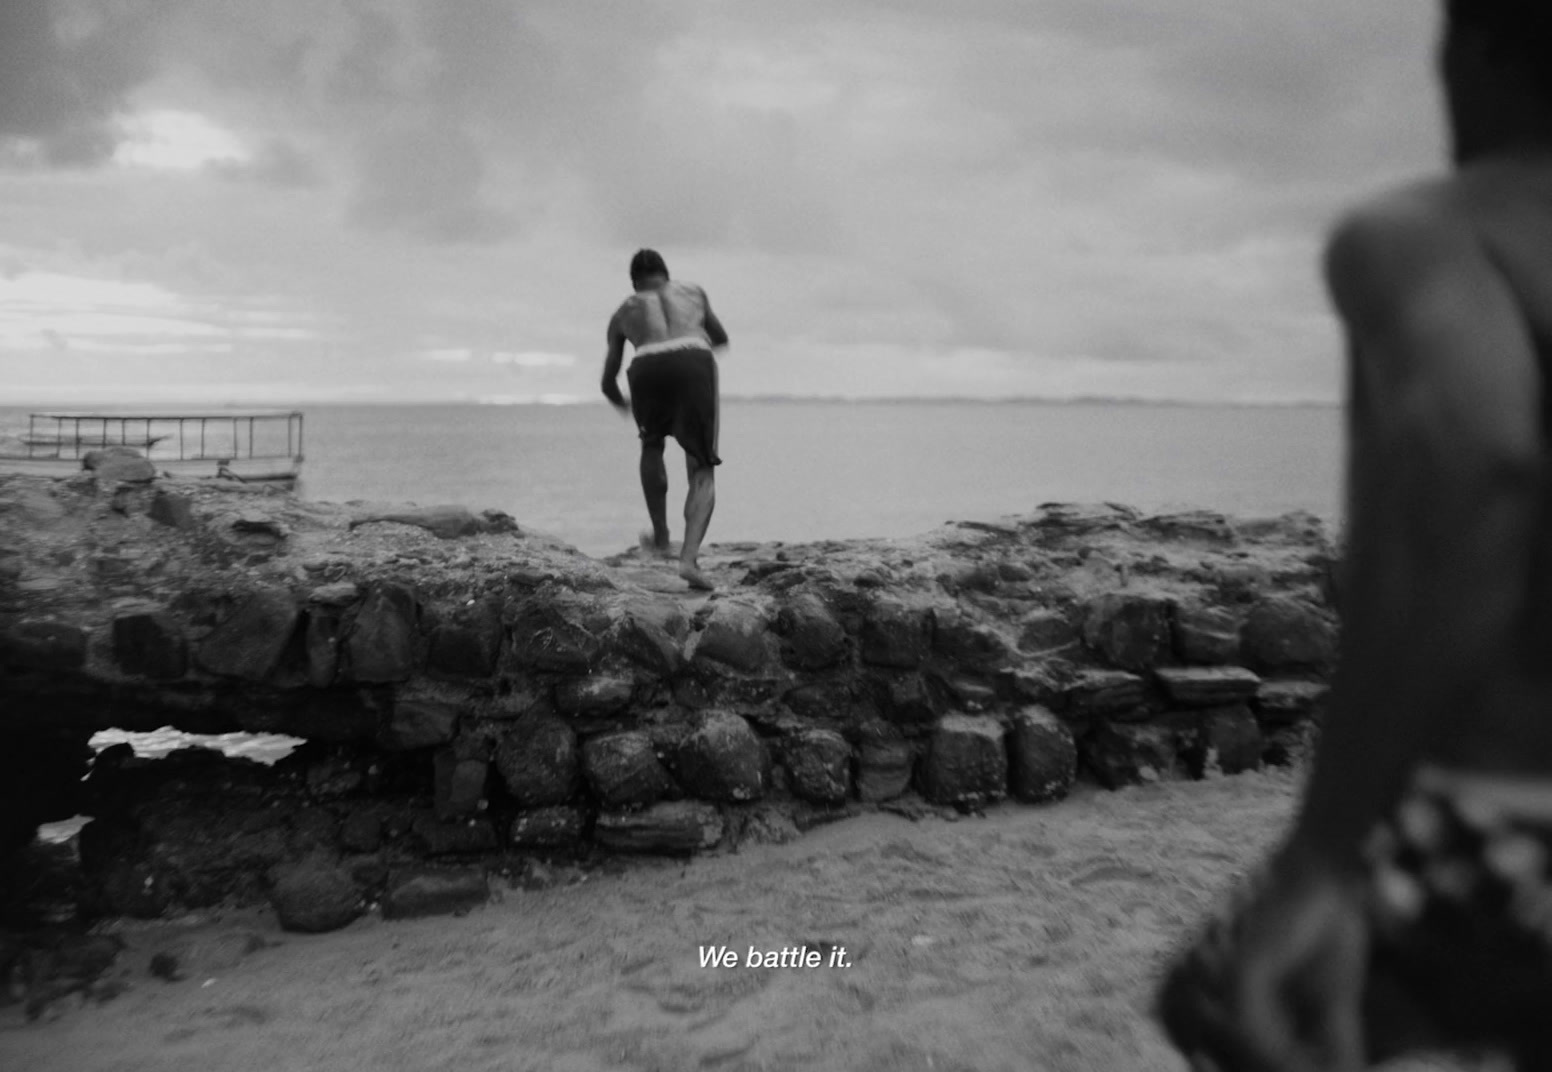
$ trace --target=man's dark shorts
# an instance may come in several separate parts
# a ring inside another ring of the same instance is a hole
[[[644,445],[659,445],[671,434],[688,455],[709,467],[722,463],[718,455],[719,407],[718,371],[715,357],[702,340],[675,340],[639,348],[627,370],[632,412]]]

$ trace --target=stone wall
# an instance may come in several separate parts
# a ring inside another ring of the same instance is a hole
[[[1311,516],[1240,522],[1204,512],[1147,517],[1121,506],[1051,506],[995,524],[958,523],[911,540],[712,546],[705,559],[720,589],[709,597],[687,591],[668,565],[631,553],[600,563],[493,512],[307,503],[281,493],[84,474],[67,480],[0,476],[0,721],[11,771],[0,771],[0,832],[15,845],[41,821],[81,812],[96,816],[81,837],[88,900],[98,912],[140,914],[267,895],[299,929],[338,924],[370,899],[401,915],[476,897],[489,866],[520,867],[530,855],[696,851],[750,836],[777,837],[869,807],[973,809],[1007,797],[1034,803],[1061,798],[1081,775],[1111,786],[1241,771],[1298,756],[1317,721],[1336,646],[1331,543]],[[81,783],[94,730],[165,726],[197,732],[282,732],[308,742],[273,768],[195,750],[153,762],[110,748]]]

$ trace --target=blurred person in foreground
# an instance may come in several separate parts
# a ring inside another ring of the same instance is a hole
[[[653,531],[641,534],[643,547],[665,557],[672,556],[666,515],[667,477],[664,454],[666,436],[672,435],[685,452],[688,479],[684,536],[679,557],[679,574],[692,588],[709,590],[714,586],[698,566],[698,556],[715,504],[714,466],[722,464],[717,452],[720,410],[717,361],[712,349],[725,347],[729,339],[700,285],[671,281],[664,259],[655,250],[643,249],[635,254],[629,267],[634,293],[623,301],[609,321],[602,391],[620,413],[634,417],[641,439],[640,477]],[[631,399],[622,398],[617,381],[627,340],[634,346],[632,361],[626,371]]]
[[[1552,421],[1552,57],[1552,7],[1543,0],[1447,0],[1440,58],[1455,169],[1363,205],[1336,228],[1326,254],[1326,277],[1350,347],[1348,558],[1345,563],[1342,649],[1321,741],[1298,817],[1287,839],[1170,969],[1157,1008],[1170,1037],[1197,1069],[1264,1070],[1354,1069],[1417,1048],[1453,1048],[1504,1053],[1521,1069],[1552,1069],[1552,547],[1552,479],[1547,462]]]

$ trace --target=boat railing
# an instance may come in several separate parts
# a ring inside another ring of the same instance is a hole
[[[21,440],[28,459],[80,459],[89,451],[114,446],[132,447],[159,461],[213,461],[222,466],[234,461],[287,459],[299,466],[303,460],[303,413],[298,410],[241,414],[197,415],[30,413],[27,433]],[[279,438],[282,424],[285,432],[283,449]]]

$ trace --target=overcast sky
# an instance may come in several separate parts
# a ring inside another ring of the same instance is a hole
[[[1316,274],[1321,235],[1344,206],[1443,159],[1430,59],[1437,4],[1420,0],[761,0],[2,0],[0,17],[0,403],[301,403],[333,400],[596,399],[607,317],[628,291],[627,260],[639,246],[661,249],[675,277],[702,283],[733,338],[722,375],[725,394],[1339,400],[1341,347]]]

